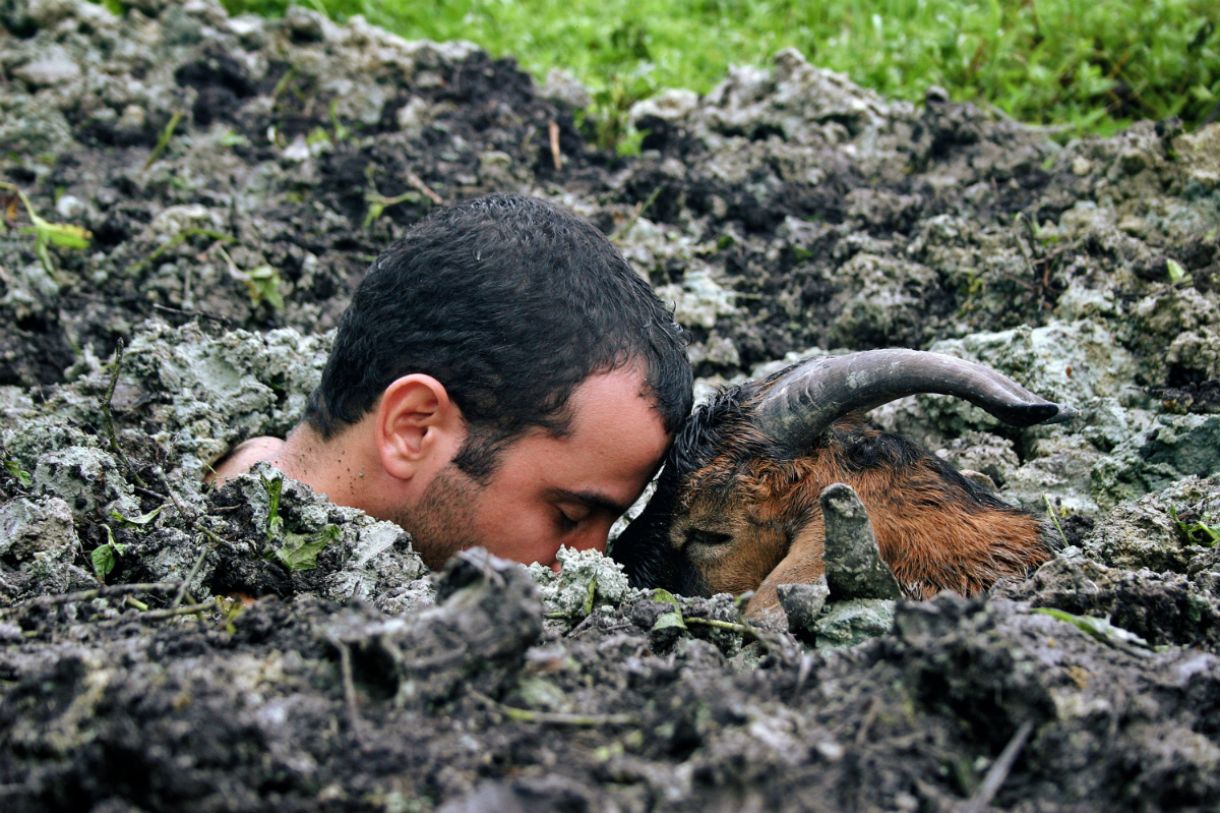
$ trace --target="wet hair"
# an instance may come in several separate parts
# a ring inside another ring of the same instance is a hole
[[[373,263],[344,314],[320,384],[309,398],[304,420],[327,440],[368,414],[389,384],[405,374],[426,373],[440,381],[463,414],[469,436],[453,462],[467,474],[484,483],[496,466],[500,450],[529,428],[541,427],[558,437],[568,432],[571,416],[566,406],[574,389],[589,376],[638,363],[645,374],[645,392],[672,435],[692,409],[692,376],[683,333],[668,310],[602,233],[566,210],[541,200],[517,195],[492,195],[437,211],[414,226]]]

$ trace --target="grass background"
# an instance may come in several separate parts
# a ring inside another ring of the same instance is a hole
[[[778,49],[795,45],[814,64],[848,74],[856,82],[888,96],[919,100],[930,85],[942,85],[954,99],[990,104],[1023,121],[1059,127],[1065,135],[1112,132],[1137,119],[1179,117],[1191,128],[1220,118],[1220,0],[823,0],[433,0],[299,0],[295,3],[341,20],[355,14],[408,38],[468,39],[497,56],[511,56],[540,79],[554,66],[570,70],[594,92],[593,116],[604,120],[618,116],[635,101],[666,87],[685,87],[704,93],[723,77],[729,64],[767,65]],[[294,0],[221,0],[231,13],[282,14]]]

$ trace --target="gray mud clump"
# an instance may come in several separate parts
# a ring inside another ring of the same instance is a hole
[[[227,16],[216,0],[126,2],[123,16],[77,0],[0,1],[0,181],[21,189],[44,222],[91,233],[86,249],[39,239],[19,198],[1,190],[0,301],[0,809],[33,810],[701,810],[1215,810],[1220,777],[1220,124],[1187,134],[1171,120],[1069,144],[930,90],[922,105],[886,100],[785,50],[769,68],[736,68],[706,97],[673,90],[634,109],[644,148],[630,159],[598,151],[579,122],[584,89],[557,75],[543,89],[514,65],[461,43],[404,42],[356,18],[341,26],[296,6],[281,20]],[[615,563],[593,552],[565,552],[561,575],[469,553],[430,575],[401,528],[342,507],[263,466],[215,491],[202,485],[205,472],[243,437],[289,431],[319,376],[337,318],[369,261],[433,206],[493,191],[537,193],[571,207],[611,236],[687,327],[700,387],[755,374],[786,358],[901,344],[980,360],[1082,413],[1076,423],[1012,430],[966,403],[925,395],[875,410],[875,423],[905,433],[1043,517],[1056,554],[1042,569],[977,599],[894,600],[885,589],[806,585],[780,590],[789,625],[752,625],[732,597],[695,598],[630,589]]]

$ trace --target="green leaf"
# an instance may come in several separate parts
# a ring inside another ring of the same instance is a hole
[[[220,138],[219,142],[221,146],[227,147],[248,146],[250,143],[246,137],[230,129]]]
[[[1220,542],[1220,524],[1211,524],[1203,519],[1193,522],[1184,521],[1179,516],[1176,508],[1170,507],[1169,512],[1179,531],[1189,543],[1201,545],[1207,547],[1216,547]]]
[[[121,523],[128,525],[142,527],[151,523],[160,513],[166,506],[162,505],[144,514],[130,518],[123,515],[116,510],[111,510],[110,514],[111,518]]]
[[[663,613],[658,617],[652,626],[651,630],[655,631],[672,628],[687,629],[687,627],[680,612],[676,610]]]
[[[370,200],[368,209],[362,225],[366,229],[370,227],[384,212],[385,206],[379,202]]]
[[[678,609],[680,606],[678,600],[672,593],[662,588],[655,588],[651,597],[653,601],[659,602],[671,605]]]
[[[4,461],[4,467],[9,473],[20,482],[23,487],[29,488],[32,482],[31,476],[28,472],[21,468],[20,464],[15,460],[10,459]]]
[[[1134,633],[1111,624],[1108,618],[1075,615],[1056,608],[1044,607],[1033,608],[1033,612],[1050,616],[1058,620],[1071,624],[1096,640],[1110,646],[1128,651],[1150,650],[1151,648],[1147,641]]]
[[[338,526],[330,524],[314,535],[286,533],[283,545],[274,551],[275,558],[290,571],[303,571],[315,568],[318,554],[330,543],[336,540],[342,535]]]
[[[662,588],[655,588],[651,600],[669,605],[674,609],[665,612],[658,616],[651,628],[654,631],[672,628],[686,629],[687,627],[682,615],[679,602],[673,594]]]
[[[1185,270],[1181,264],[1171,258],[1166,260],[1168,276],[1171,283],[1178,283],[1185,279],[1187,275]]]
[[[69,224],[52,222],[44,220],[40,217],[34,217],[34,228],[39,238],[47,241],[56,246],[73,249],[85,249],[89,247],[92,237],[92,232],[82,227]]]
[[[113,547],[109,544],[103,544],[92,551],[91,556],[91,560],[94,571],[98,579],[102,582],[113,571],[116,561],[116,553]]]
[[[107,542],[92,551],[91,560],[95,573],[100,581],[104,580],[114,569],[118,556],[124,554],[124,546],[116,542],[112,530],[108,524],[103,526],[106,532]]]
[[[331,136],[326,130],[320,127],[316,127],[306,136],[306,146],[313,147],[323,143],[328,144],[331,142]]]
[[[277,312],[283,309],[284,302],[280,287],[282,283],[282,279],[277,269],[269,265],[264,264],[257,267],[248,272],[237,271],[235,275],[246,285],[248,293],[253,303],[257,305],[265,301]]]
[[[592,577],[589,582],[585,599],[582,606],[582,615],[587,616],[592,612],[596,594],[597,586],[597,581],[596,577]]]

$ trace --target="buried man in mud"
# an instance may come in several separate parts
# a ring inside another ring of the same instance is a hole
[[[604,549],[611,525],[641,493],[692,405],[692,378],[680,326],[602,233],[568,212],[540,200],[498,194],[442,210],[419,223],[375,261],[342,318],[320,385],[311,395],[303,420],[285,439],[258,437],[241,444],[217,468],[211,479],[222,483],[263,460],[337,502],[395,522],[410,532],[425,563],[436,569],[459,549],[479,545],[502,557],[554,566],[559,546]]]

